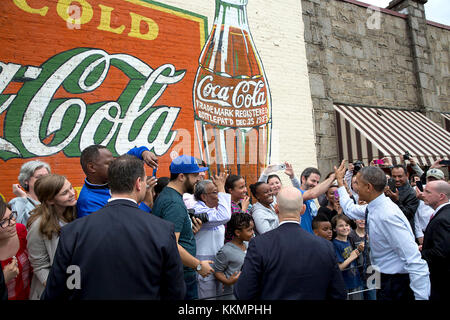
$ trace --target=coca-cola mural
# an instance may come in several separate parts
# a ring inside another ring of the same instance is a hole
[[[193,90],[195,119],[195,131],[200,158],[218,171],[224,170],[241,175],[256,181],[262,169],[268,163],[270,156],[270,122],[271,100],[268,85],[260,59],[252,38],[249,27],[246,8],[248,0],[217,0],[214,22],[211,32],[199,58],[199,66],[196,76]],[[209,146],[212,140],[216,151],[213,158]]]
[[[225,169],[248,176],[256,177],[270,157],[271,97],[261,61],[253,43],[247,21],[246,8],[247,0],[224,0],[216,2],[216,20],[209,36],[206,17],[198,14],[156,2],[139,0],[82,0],[78,1],[58,0],[15,0],[1,1],[0,38],[0,148],[0,194],[8,200],[13,197],[11,185],[16,182],[20,166],[26,161],[37,159],[48,162],[54,172],[66,175],[74,186],[82,187],[84,176],[79,161],[80,152],[92,143],[106,145],[114,155],[121,155],[133,147],[145,145],[161,158],[157,176],[167,176],[170,161],[179,154],[191,154],[204,160],[214,172]],[[218,15],[224,20],[218,23]]]

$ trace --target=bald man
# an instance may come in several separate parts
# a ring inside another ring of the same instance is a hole
[[[300,227],[300,217],[305,208],[300,191],[293,187],[286,187],[281,189],[277,196],[277,203],[275,207],[280,222],[277,228],[254,238],[250,241],[241,274],[234,288],[234,293],[237,299],[242,300],[256,299],[261,300],[311,300],[346,299],[345,286],[331,242],[311,234]]]
[[[432,215],[425,231],[422,249],[422,258],[426,260],[428,264],[430,273],[431,289],[430,300],[450,301],[450,208],[450,184],[442,180],[437,181],[431,181],[427,183],[423,193],[424,203],[435,209]]]

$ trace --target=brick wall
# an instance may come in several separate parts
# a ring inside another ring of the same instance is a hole
[[[35,0],[19,2],[1,1],[0,38],[0,60],[2,67],[0,77],[0,142],[1,174],[0,193],[8,199],[12,198],[11,184],[16,183],[20,165],[27,161],[37,159],[48,162],[54,172],[66,175],[75,187],[82,187],[84,176],[79,164],[79,156],[82,149],[93,143],[105,144],[116,156],[135,146],[146,145],[160,157],[158,176],[168,175],[168,167],[174,152],[195,154],[198,150],[194,127],[194,114],[192,91],[201,50],[212,28],[215,10],[214,1],[193,1],[169,0],[155,2],[144,0],[84,0],[71,2],[54,0],[48,1]],[[299,172],[303,167],[316,165],[311,95],[308,77],[300,0],[292,0],[280,2],[250,0],[247,7],[250,30],[265,71],[270,90],[272,105],[272,162],[290,161]],[[160,71],[169,78],[163,87],[151,80],[151,74]],[[211,156],[218,158],[218,151]]]

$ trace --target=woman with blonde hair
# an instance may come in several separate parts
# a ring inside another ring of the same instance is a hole
[[[59,239],[61,227],[75,219],[76,215],[76,205],[77,201],[73,187],[67,179],[63,176],[55,174],[52,174],[42,177],[37,180],[34,187],[36,195],[41,203],[32,213],[28,221],[28,236],[27,234],[29,258],[34,272],[31,284],[30,299],[34,300],[39,299],[45,288],[47,279],[53,260]]]

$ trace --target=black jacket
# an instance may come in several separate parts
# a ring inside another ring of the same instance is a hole
[[[430,221],[424,233],[424,236],[422,250],[422,256],[427,262],[430,270],[431,292],[430,299],[435,300],[450,301],[450,218],[450,204],[447,204],[436,213]]]
[[[331,242],[303,230],[298,223],[285,223],[275,229],[254,238],[250,241],[241,274],[237,282],[234,286],[234,293],[237,299],[248,300],[274,300],[278,299],[287,300],[309,300],[346,299],[345,284],[340,270],[338,266],[334,248]]]
[[[409,185],[408,181],[406,184],[398,188],[399,192],[399,201],[395,202],[405,215],[410,223],[413,232],[414,234],[414,216],[420,203],[419,199],[416,196],[415,190]]]
[[[62,228],[58,245],[42,299],[179,299],[183,299],[185,294],[185,287],[182,264],[177,247],[173,224],[140,210],[136,204],[128,200],[114,200],[105,205],[102,209],[88,216],[80,218]],[[77,272],[79,276],[79,288],[77,288]]]

